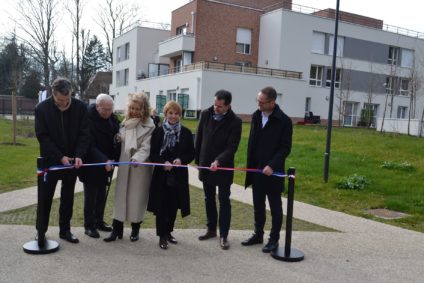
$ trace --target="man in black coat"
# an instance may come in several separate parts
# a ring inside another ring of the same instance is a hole
[[[251,127],[248,144],[247,167],[260,169],[263,173],[256,173],[250,172],[246,174],[245,188],[252,185],[254,212],[255,230],[253,235],[241,244],[247,246],[263,243],[264,228],[266,217],[266,210],[265,201],[267,196],[270,207],[272,218],[272,226],[268,243],[263,247],[262,251],[268,253],[278,248],[278,244],[283,216],[281,194],[284,189],[284,178],[271,175],[276,172],[283,173],[285,166],[285,160],[291,151],[292,141],[292,124],[291,120],[280,108],[276,102],[277,93],[275,89],[271,87],[266,87],[257,95],[258,110],[253,114],[251,122]]]
[[[119,122],[117,118],[113,113],[114,101],[108,94],[99,94],[96,99],[96,104],[88,105],[88,117],[90,128],[90,133],[91,141],[87,156],[85,160],[88,163],[108,163],[119,159],[120,148],[114,136],[119,132]],[[98,230],[108,232],[112,231],[112,228],[104,222],[104,211],[107,197],[106,192],[106,188],[110,183],[113,171],[113,167],[109,165],[98,167],[84,167],[79,177],[84,184],[84,220],[85,234],[96,239],[100,237]]]
[[[217,170],[217,167],[234,167],[234,157],[238,147],[241,137],[242,121],[231,109],[231,102],[232,98],[231,93],[225,90],[220,90],[215,94],[214,105],[206,110],[202,111],[196,134],[196,144],[195,161],[197,165],[211,167],[208,169],[199,169],[199,178],[203,183],[207,220],[207,233],[199,237],[199,240],[205,240],[216,236],[217,220],[218,216],[216,204],[216,187],[218,187],[218,196],[220,205],[219,214],[220,244],[221,248],[225,250],[229,248],[229,243],[227,238],[230,226],[231,216],[230,191],[230,187],[233,181],[233,171]]]
[[[72,87],[70,81],[64,78],[58,78],[53,82],[52,87],[53,95],[49,98],[38,104],[35,109],[35,132],[40,145],[40,154],[44,159],[45,168],[56,165],[69,165],[73,164],[76,169],[80,168],[83,163],[82,158],[86,154],[89,143],[89,130],[87,120],[87,109],[84,103],[76,99],[71,97]],[[70,226],[73,211],[74,191],[77,174],[77,170],[73,169],[65,169],[67,170],[50,171],[48,172],[45,186],[38,190],[37,220],[36,223],[38,243],[42,245],[45,241],[45,234],[47,230],[52,201],[57,181],[62,179],[59,215],[60,238],[76,244],[80,241],[71,233]]]

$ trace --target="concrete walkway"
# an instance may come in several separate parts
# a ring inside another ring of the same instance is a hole
[[[125,230],[124,239],[109,243],[87,237],[82,227],[73,228],[73,232],[80,238],[80,243],[75,245],[58,239],[58,227],[50,227],[47,236],[51,239],[59,241],[60,249],[57,253],[46,255],[27,255],[22,250],[22,245],[33,238],[35,231],[34,226],[0,225],[0,282],[139,282],[314,282],[424,282],[424,234],[313,206],[295,201],[294,210],[294,217],[338,230],[340,232],[293,232],[292,246],[304,252],[306,260],[296,263],[288,263],[275,260],[267,254],[261,252],[261,245],[250,247],[241,247],[240,242],[251,234],[251,231],[230,231],[231,250],[224,251],[219,248],[217,238],[202,242],[196,239],[204,230],[176,230],[173,235],[179,240],[179,245],[172,245],[165,251],[158,248],[158,240],[154,229],[142,229],[140,242],[130,242],[128,238],[130,230]],[[29,188],[0,195],[0,211],[8,210],[32,204],[36,201],[36,188]],[[231,197],[242,202],[252,204],[251,191],[233,184]],[[200,187],[195,169],[190,169],[190,183]],[[284,231],[279,245],[284,246]],[[251,216],[246,216],[246,221],[252,221]],[[81,190],[81,185],[77,185],[77,190]],[[285,207],[287,201],[283,198]],[[108,235],[102,232],[102,237]]]

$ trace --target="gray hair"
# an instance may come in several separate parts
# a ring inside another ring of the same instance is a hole
[[[112,102],[113,105],[114,101],[113,99],[110,95],[103,93],[99,94],[96,98],[96,105],[99,105],[101,102],[106,101]]]

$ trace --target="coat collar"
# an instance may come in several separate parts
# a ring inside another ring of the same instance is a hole
[[[275,104],[275,107],[273,111],[269,117],[267,118],[270,119],[277,119],[282,121],[284,120],[284,116],[283,113],[278,104]],[[259,118],[261,118],[261,112],[260,110],[256,110],[255,115],[256,116]]]

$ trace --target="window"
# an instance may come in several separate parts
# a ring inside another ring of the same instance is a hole
[[[312,65],[311,67],[310,74],[310,78],[309,85],[317,86],[321,86],[322,84],[322,76],[323,68],[322,66],[318,66]]]
[[[400,78],[400,87],[399,94],[402,95],[408,96],[409,94],[409,79],[402,78],[401,80]]]
[[[176,28],[176,35],[186,35],[187,33],[187,27],[185,24]]]
[[[173,100],[171,101],[177,101],[177,99],[176,90],[168,90],[167,93],[167,100],[169,101]]]
[[[246,54],[250,54],[251,52],[251,30],[249,29],[241,28],[237,28],[236,43],[236,52],[239,53]]]
[[[402,49],[401,52],[401,65],[402,67],[411,68],[413,67],[414,56],[414,52],[411,50],[406,49]]]
[[[369,126],[374,128],[376,125],[376,121],[378,108],[378,104],[366,103],[364,103],[363,111],[364,109],[365,111],[365,117],[367,121],[366,122],[371,124]],[[362,115],[362,112],[361,113]]]
[[[394,92],[394,84],[395,78],[393,77],[386,77],[386,84],[385,82],[386,92],[388,94],[393,94]]]
[[[306,97],[305,104],[305,114],[308,113],[308,115],[311,110],[311,97]]]
[[[344,41],[344,37],[342,37],[338,36],[337,41],[337,49],[336,56],[341,57],[343,57]],[[329,38],[328,55],[333,55],[334,41],[334,36],[332,35],[331,34]]]
[[[121,61],[121,47],[117,47],[117,54],[116,57],[117,55],[116,59],[118,63],[119,62]]]
[[[390,46],[389,48],[388,63],[388,64],[393,65],[397,65],[397,64],[399,57],[399,47]]]
[[[315,32],[314,30],[312,40],[312,47],[311,49],[312,53],[325,54],[325,34],[320,32]]]
[[[122,70],[118,71],[116,71],[116,85],[117,87],[122,86],[128,85],[129,71],[128,67],[127,69]]]
[[[130,45],[129,43],[126,43],[125,46],[124,60],[125,60],[129,59]]]
[[[336,69],[335,81],[334,82],[335,88],[340,88],[341,76],[341,69]],[[326,79],[326,87],[331,87],[331,80],[332,70],[331,68],[327,68]]]
[[[188,109],[189,102],[189,98],[188,89],[182,89],[180,94],[179,92],[178,94],[177,101],[181,106],[184,110]]]
[[[408,108],[404,106],[398,106],[397,117],[399,119],[406,119],[407,117],[407,112]]]
[[[128,68],[124,70],[124,84],[125,86],[128,85],[129,74],[129,70]]]
[[[345,101],[344,104],[344,111],[343,122],[343,126],[356,126],[357,122],[357,118],[358,107],[359,103],[355,102],[349,102]]]
[[[122,85],[121,80],[121,71],[116,71],[116,86],[120,86]]]
[[[163,109],[166,103],[166,96],[161,94],[164,92],[162,91],[160,91],[160,94],[156,96],[156,110],[158,114],[163,114]]]

